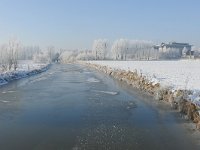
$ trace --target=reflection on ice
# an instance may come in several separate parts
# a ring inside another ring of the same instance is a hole
[[[87,71],[82,72],[86,74],[91,74],[91,72]]]
[[[0,93],[4,94],[9,93],[13,93],[17,91],[11,91],[13,90],[9,91],[4,91]]]
[[[4,103],[8,103],[9,101],[4,100],[0,100],[0,102]]]
[[[101,81],[95,78],[90,78],[86,80],[88,81],[86,82],[97,83]]]
[[[119,94],[119,92],[111,91],[105,91],[95,90],[91,90],[94,92],[107,94],[111,95],[115,95]]]

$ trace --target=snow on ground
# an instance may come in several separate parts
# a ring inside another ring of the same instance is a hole
[[[10,81],[18,79],[32,75],[36,74],[40,72],[42,72],[46,70],[48,66],[48,64],[38,63],[34,63],[33,61],[29,60],[22,60],[18,62],[18,67],[15,72],[14,70],[4,72],[0,72],[0,86],[6,84]]]
[[[138,73],[143,75],[147,77],[150,80],[155,83],[159,82],[162,86],[166,86],[171,87],[176,90],[177,89],[192,90],[193,94],[188,97],[193,101],[198,101],[199,103],[200,99],[199,97],[200,95],[200,61],[198,60],[180,60],[178,61],[89,61],[89,63],[94,64],[110,67],[114,69],[119,69],[129,71],[133,71],[137,70]]]

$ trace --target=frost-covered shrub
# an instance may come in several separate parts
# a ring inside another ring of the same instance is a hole
[[[78,54],[78,52],[76,51],[64,51],[60,56],[60,58],[59,58],[62,63],[74,62],[75,61]]]
[[[80,53],[76,56],[76,60],[95,60],[95,58],[94,54],[90,51],[83,51],[79,52]]]
[[[49,56],[47,52],[41,52],[37,54],[34,54],[33,57],[33,61],[37,63],[49,63],[50,61],[50,60]]]

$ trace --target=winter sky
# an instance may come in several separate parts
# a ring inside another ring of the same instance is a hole
[[[11,37],[16,37],[20,39],[24,45],[36,44],[44,47],[49,45],[53,45],[59,48],[80,49],[91,48],[94,39],[103,38],[113,40],[121,38],[151,40],[156,43],[173,41],[182,42],[189,42],[199,47],[200,47],[200,0],[0,0],[0,43],[4,43]]]

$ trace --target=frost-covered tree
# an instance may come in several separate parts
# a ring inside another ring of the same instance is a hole
[[[126,39],[118,39],[120,40],[116,40],[113,44],[111,50],[111,51],[113,55],[114,59],[119,60],[126,60],[126,58],[128,53],[129,47],[130,49],[129,45],[130,41]]]
[[[188,50],[185,46],[182,51],[182,56],[184,56],[184,58],[187,54]]]
[[[80,51],[78,55],[76,56],[76,60],[95,60],[95,57],[93,53],[91,52],[93,51],[87,50],[83,50],[85,51]]]
[[[19,61],[20,60],[32,60],[32,59],[35,54],[39,54],[41,51],[40,47],[38,46],[23,46],[20,50],[18,54]]]
[[[155,59],[156,56],[157,58],[157,51],[153,49],[153,45],[152,42],[146,41],[133,40],[123,39],[119,39],[114,42],[111,49],[112,54],[114,58],[114,59],[118,60],[137,59],[141,60],[142,59],[146,60]]]
[[[194,46],[193,46],[191,51],[194,53],[194,57],[197,58],[199,58],[200,56],[200,47],[199,49]]]
[[[35,53],[33,56],[33,61],[37,63],[49,63],[49,56],[47,51],[42,51],[38,53]]]
[[[57,52],[56,54],[55,48],[53,46],[49,47],[45,50],[41,50],[39,46],[23,46],[22,43],[18,40],[14,38],[10,39],[7,43],[0,46],[0,71],[15,70],[17,69],[19,60],[33,60],[36,62],[48,63],[54,60],[56,60],[57,61],[59,56]]]
[[[66,51],[62,52],[62,53],[59,58],[62,64],[63,63],[67,63],[76,61],[76,58],[78,54],[78,51],[74,50],[76,51],[71,50],[70,51]]]
[[[49,59],[49,62],[52,62],[55,57],[55,53],[56,55],[55,51],[55,47],[53,46],[49,46],[48,48],[47,46],[47,51]]]
[[[2,71],[6,71],[8,68],[8,57],[7,48],[8,48],[7,44],[3,44],[2,46],[1,44],[0,51],[0,70]]]
[[[59,52],[56,52],[52,60],[54,62],[58,62],[59,60],[59,56],[60,56]]]
[[[104,39],[97,39],[99,40],[95,40],[93,43],[93,47],[92,50],[93,48],[93,53],[95,57],[96,60],[102,60],[106,59],[108,52],[108,47],[109,43],[108,45],[108,40]]]
[[[154,49],[153,48],[153,43],[151,41],[137,40],[131,40],[130,42],[132,53],[134,53],[133,58],[135,59],[142,60],[146,60],[155,59],[154,57],[156,56],[156,52],[158,52]]]
[[[166,51],[163,51],[159,52],[159,58],[162,59],[174,59],[181,58],[183,53],[183,51],[181,54],[180,49],[176,48],[173,48],[169,47],[164,50]],[[186,52],[188,51],[186,50],[182,50]]]
[[[34,52],[33,59],[35,62],[49,63],[54,62],[58,62],[60,54],[58,51],[57,53],[54,46],[48,46],[50,47],[46,47],[48,48],[44,50],[40,50],[35,53]]]
[[[22,47],[21,42],[15,39],[10,39],[7,45],[6,43],[3,47],[3,51],[5,52],[3,52],[1,57],[5,57],[3,59],[3,63],[4,69],[9,70],[13,69],[15,70],[17,69],[18,59],[18,54],[20,50]]]

